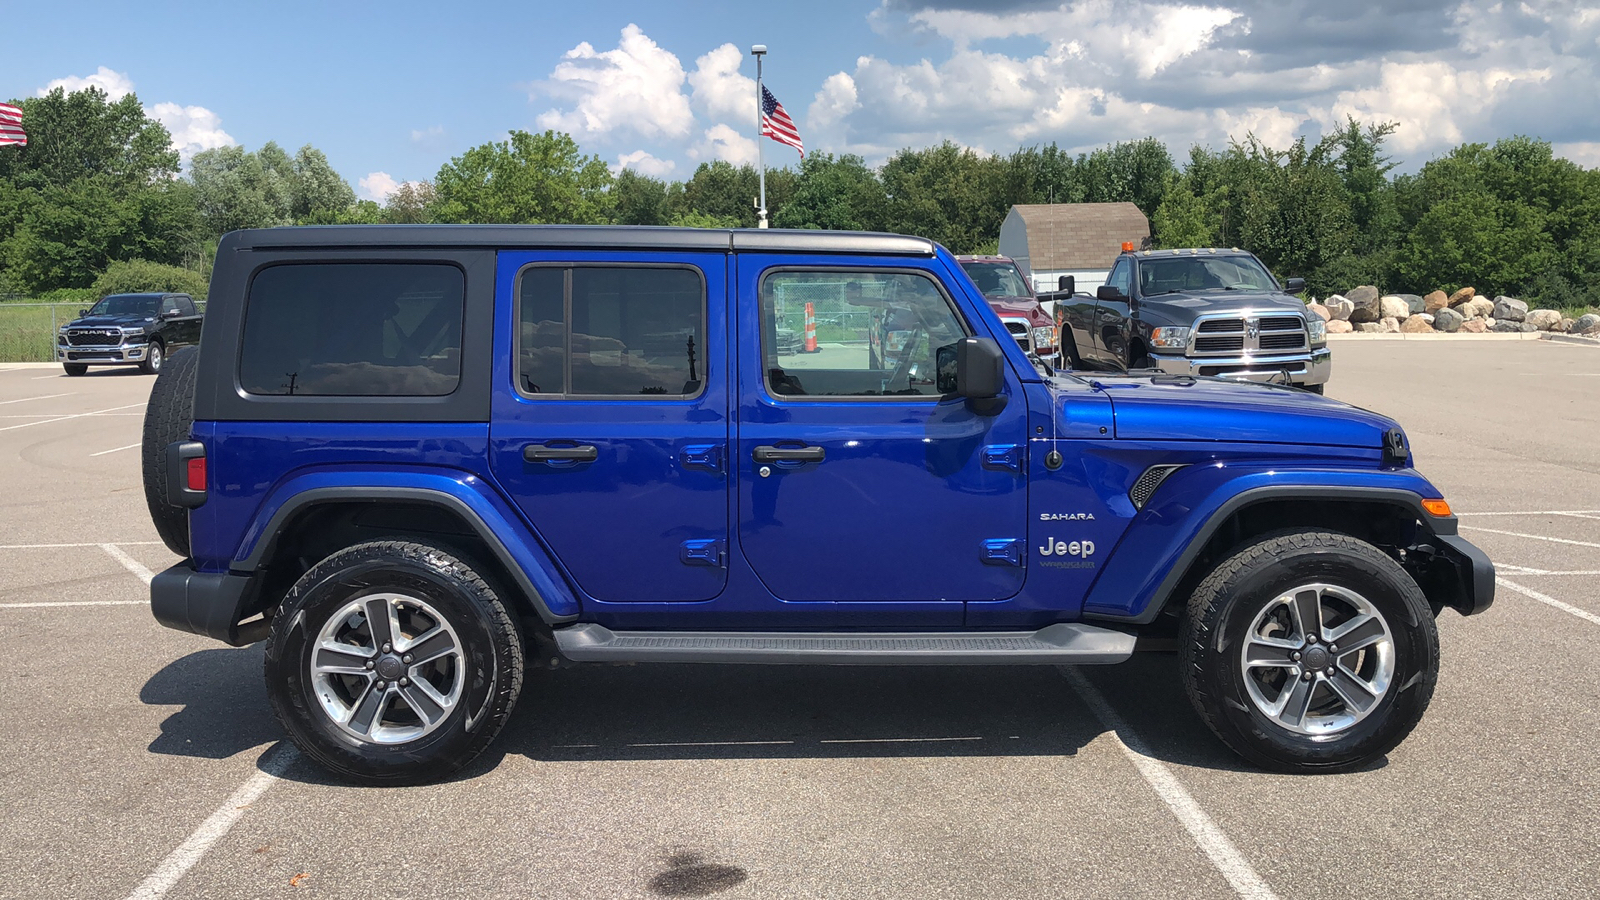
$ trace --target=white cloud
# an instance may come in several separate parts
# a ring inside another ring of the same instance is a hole
[[[1558,157],[1565,158],[1585,168],[1600,168],[1600,141],[1588,141],[1586,142],[1568,142],[1554,145],[1553,152]]]
[[[143,107],[145,114],[164,125],[171,135],[173,149],[178,151],[182,165],[186,167],[196,153],[210,149],[237,144],[236,140],[221,127],[220,116],[205,107],[166,102]],[[134,83],[128,75],[100,66],[94,74],[86,76],[69,76],[53,80],[35,92],[42,97],[58,86],[70,94],[92,86],[104,90],[113,103],[134,92]]]
[[[648,138],[682,138],[689,135],[694,125],[694,117],[682,88],[686,76],[678,57],[660,47],[632,23],[622,30],[618,48],[599,53],[586,41],[569,50],[539,89],[557,99],[573,103],[571,110],[551,109],[536,117],[540,127],[568,132],[580,140],[630,132]]]
[[[37,89],[37,95],[43,97],[55,88],[63,88],[68,95],[92,86],[99,88],[107,93],[111,101],[116,101],[133,92],[134,86],[127,74],[117,72],[105,66],[100,66],[95,73],[87,76],[69,76],[52,80],[43,88]]]
[[[443,126],[436,125],[423,129],[414,129],[410,132],[411,140],[416,143],[430,145],[439,143],[444,138],[446,131]]]
[[[704,132],[703,140],[687,151],[692,159],[718,159],[725,160],[737,166],[756,163],[758,156],[756,141],[726,124],[717,124]]]
[[[694,105],[714,120],[755,121],[755,80],[740,73],[745,54],[733,44],[727,43],[698,58],[695,71],[687,76],[692,89]]]
[[[380,203],[386,202],[389,196],[402,185],[387,173],[382,171],[376,171],[358,179],[358,189],[363,198]]]
[[[1398,121],[1401,126],[1391,140],[1398,151],[1413,152],[1429,147],[1462,143],[1468,127],[1481,121],[1510,87],[1518,83],[1541,82],[1549,79],[1549,69],[1459,68],[1451,62],[1383,63],[1379,84],[1338,94],[1324,119],[1324,125],[1338,126],[1349,115],[1361,121]]]
[[[159,103],[144,109],[147,115],[161,122],[171,134],[173,146],[179,153],[184,165],[198,152],[239,143],[221,128],[220,116],[206,108],[198,106],[183,106],[173,103]]]
[[[676,168],[675,161],[659,159],[643,149],[619,155],[617,164],[611,167],[614,175],[625,169],[631,169],[641,175],[659,178],[667,176]]]

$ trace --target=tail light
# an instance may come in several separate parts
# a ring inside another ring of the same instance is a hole
[[[175,506],[193,508],[204,504],[207,498],[208,472],[205,445],[194,441],[171,443],[167,449],[167,502]]]

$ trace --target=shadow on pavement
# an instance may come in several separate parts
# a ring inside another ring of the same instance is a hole
[[[209,649],[182,657],[157,672],[140,690],[140,700],[146,704],[181,707],[161,723],[161,733],[149,746],[150,752],[220,760],[283,738],[284,733],[271,712],[263,686],[261,647]]]

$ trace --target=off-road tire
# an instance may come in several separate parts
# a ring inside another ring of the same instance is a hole
[[[1061,367],[1077,370],[1082,370],[1082,363],[1078,356],[1074,336],[1070,325],[1062,322],[1057,339],[1059,344],[1058,353],[1058,358],[1061,362]]]
[[[1268,534],[1248,544],[1218,565],[1198,586],[1190,601],[1180,640],[1182,680],[1194,709],[1222,742],[1244,758],[1262,767],[1296,773],[1332,773],[1359,767],[1391,751],[1414,729],[1430,702],[1439,672],[1439,640],[1429,604],[1413,579],[1393,559],[1373,545],[1342,533],[1301,530]],[[1345,730],[1326,736],[1308,736],[1289,730],[1261,712],[1247,694],[1239,647],[1257,614],[1283,592],[1308,582],[1322,582],[1357,592],[1373,605],[1386,621],[1393,636],[1395,670],[1386,693],[1367,716]]]
[[[168,361],[163,343],[158,339],[154,339],[148,342],[145,359],[140,362],[140,370],[146,374],[154,374],[158,376]]]
[[[87,364],[81,363],[64,363],[63,366],[64,371],[67,376],[76,377],[86,375],[89,368]]]
[[[422,542],[397,540],[363,543],[341,550],[312,567],[290,589],[275,614],[265,650],[264,674],[273,711],[298,748],[324,767],[350,781],[373,786],[416,784],[440,780],[454,773],[484,751],[505,725],[520,693],[524,672],[523,640],[505,601],[477,571],[446,548]],[[465,678],[461,699],[435,730],[408,742],[385,744],[359,740],[336,725],[318,702],[309,668],[318,635],[330,617],[355,598],[382,592],[402,593],[422,599],[445,616],[459,638]]]
[[[1309,384],[1301,386],[1303,390],[1314,394],[1321,395],[1325,395],[1325,384]]]
[[[165,362],[151,389],[143,424],[141,461],[146,502],[153,523],[159,536],[172,552],[185,558],[191,555],[187,509],[170,505],[167,501],[166,449],[170,443],[189,440],[192,434],[194,398],[199,356],[194,348],[180,351]]]

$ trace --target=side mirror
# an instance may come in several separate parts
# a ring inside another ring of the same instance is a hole
[[[85,317],[89,315],[89,309],[83,308],[78,311],[78,317]]]
[[[1075,293],[1075,276],[1070,275],[1062,276],[1058,279],[1058,290],[1069,295]]]
[[[178,310],[166,310],[160,313],[160,318],[165,319],[171,319],[179,317],[182,313]]]
[[[980,415],[993,415],[1005,408],[1008,399],[1003,394],[1003,354],[998,344],[991,339],[967,337],[953,344],[938,348],[936,355],[937,364],[936,387],[942,394],[963,396],[972,410]]]
[[[1283,290],[1287,293],[1292,294],[1296,294],[1304,292],[1307,286],[1305,278],[1297,277],[1286,279]]]
[[[1122,291],[1115,287],[1110,285],[1103,285],[1097,288],[1096,295],[1097,299],[1101,301],[1113,302],[1126,300],[1127,298]]]

